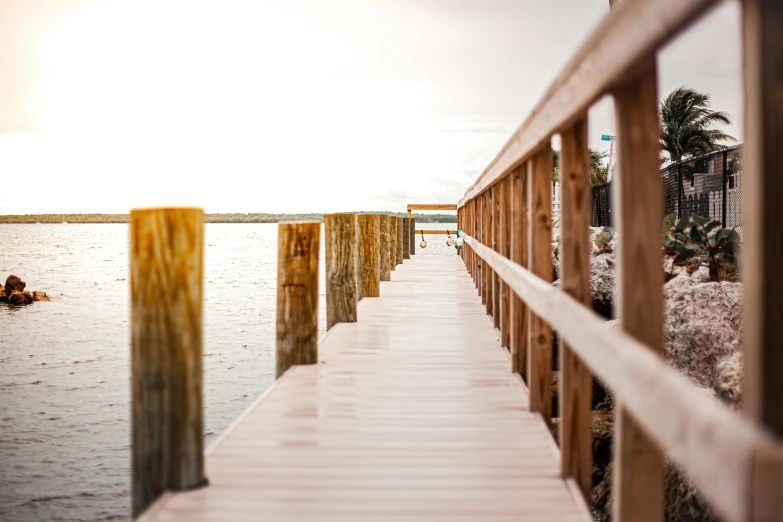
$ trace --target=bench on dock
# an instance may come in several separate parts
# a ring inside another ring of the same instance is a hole
[[[613,464],[613,521],[658,522],[664,520],[663,471],[668,458],[690,478],[710,505],[730,522],[783,520],[783,321],[780,231],[783,227],[783,73],[783,9],[779,0],[744,0],[742,7],[745,96],[744,209],[744,328],[745,381],[742,411],[735,411],[706,397],[663,359],[663,275],[661,267],[661,200],[656,52],[715,5],[715,0],[626,0],[618,4],[575,55],[527,119],[455,206],[465,245],[458,256],[414,256],[415,222],[410,218],[372,214],[330,214],[325,217],[327,335],[319,344],[317,327],[319,223],[283,223],[278,226],[277,381],[205,454],[203,446],[202,391],[202,301],[203,213],[198,209],[158,209],[135,211],[131,214],[133,447],[133,515],[147,522],[230,520],[477,520],[589,521],[592,466],[591,399],[593,374],[611,390],[617,404]],[[614,97],[620,174],[614,179],[618,241],[616,328],[610,329],[589,307],[590,217],[587,110],[606,94]],[[561,140],[561,288],[552,287],[552,136]],[[560,446],[551,436],[553,329],[560,338]]]

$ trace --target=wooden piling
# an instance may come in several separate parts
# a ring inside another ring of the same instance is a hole
[[[327,330],[331,329],[336,323],[351,322],[357,322],[357,253],[358,249],[357,238],[357,214],[347,213],[324,215],[325,235],[326,312],[327,318]]]
[[[395,221],[397,222],[397,232],[396,265],[402,265],[404,258],[404,223],[402,217],[395,217]]]
[[[389,253],[390,241],[390,235],[391,219],[389,215],[385,214],[379,215],[380,231],[379,253],[380,265],[380,281],[390,281],[390,274],[391,270]]]
[[[410,259],[411,249],[410,232],[411,234],[410,222],[409,218],[403,216],[402,220],[403,226],[403,259]]]
[[[132,515],[135,519],[166,490],[186,490],[205,484],[203,448],[203,254],[204,210],[192,208],[135,209],[130,213],[131,296],[132,484]]]
[[[357,268],[358,284],[357,299],[360,300],[366,297],[380,297],[380,254],[379,250],[380,236],[380,216],[376,214],[359,214],[358,219],[358,249]]]
[[[415,218],[409,216],[408,220],[409,236],[410,245],[409,247],[411,256],[415,255],[416,249],[415,221]]]
[[[320,243],[320,222],[283,222],[278,224],[278,254],[276,344],[276,378],[280,378],[291,365],[316,364],[318,356],[317,310],[318,306],[318,262]]]
[[[392,271],[396,270],[396,255],[398,234],[397,233],[398,221],[395,216],[390,215],[389,218],[390,222],[389,233],[389,240],[390,238],[389,247],[387,250],[387,254],[389,257],[389,262],[390,270]]]

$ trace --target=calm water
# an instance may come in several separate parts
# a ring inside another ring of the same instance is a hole
[[[27,289],[46,291],[52,300],[17,309],[0,303],[0,521],[66,520],[70,521],[121,520],[128,519],[130,483],[129,426],[129,301],[127,225],[0,225],[0,280],[13,272],[27,282]],[[277,226],[269,224],[211,224],[206,226],[205,274],[205,415],[207,444],[274,381],[274,322]],[[455,254],[455,249],[445,247],[443,236],[429,236],[427,250],[417,249],[417,254]],[[325,324],[322,281],[319,326],[322,332]],[[455,228],[453,224],[419,224],[418,228]]]

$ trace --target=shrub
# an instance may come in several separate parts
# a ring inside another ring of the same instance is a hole
[[[689,218],[677,219],[676,212],[666,216],[663,221],[663,245],[668,254],[675,255],[674,264],[678,266],[686,266],[689,273],[693,273],[703,264],[708,264],[710,278],[715,281],[735,280],[737,276],[738,270],[737,257],[741,249],[741,239],[736,230],[722,228],[719,222],[700,216],[695,215]]]

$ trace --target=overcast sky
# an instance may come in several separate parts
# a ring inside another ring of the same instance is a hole
[[[608,11],[608,0],[376,0],[242,1],[0,0],[0,213],[128,212],[129,208],[162,205],[197,205],[209,212],[266,212],[402,210],[408,202],[455,202],[518,127],[571,54]],[[736,124],[727,130],[739,138],[741,100],[739,6],[733,1],[718,8],[660,55],[660,96],[683,84],[711,94],[716,108],[730,112]],[[590,111],[590,143],[595,148],[605,146],[599,135],[615,131],[610,99]]]

